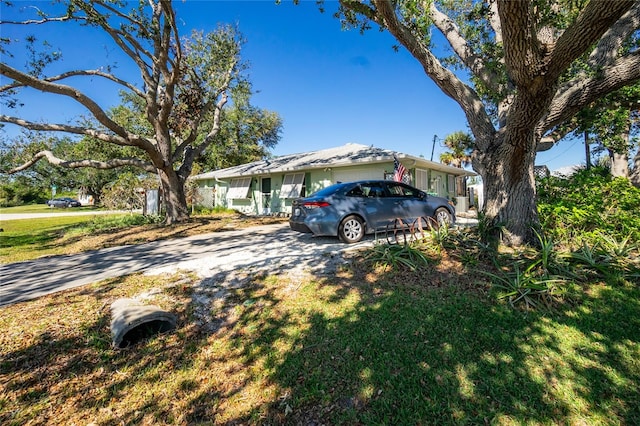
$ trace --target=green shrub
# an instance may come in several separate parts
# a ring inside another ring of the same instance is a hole
[[[236,213],[236,211],[223,206],[215,206],[211,208],[202,206],[193,206],[193,214],[198,215],[203,215],[226,214],[231,214]]]
[[[23,182],[18,180],[4,183],[0,183],[0,207],[10,207],[19,206],[27,204],[42,204],[49,198],[47,192],[42,188],[32,186],[23,184]]]
[[[127,215],[109,216],[100,216],[87,223],[85,223],[76,228],[75,232],[85,233],[93,233],[102,231],[122,229],[127,227],[144,225],[149,224],[157,224],[162,223],[164,219],[162,216],[154,215],[126,214]]]
[[[573,248],[579,247],[585,244],[593,245],[598,243],[604,234],[616,241],[627,240],[631,243],[640,243],[640,189],[633,186],[626,178],[612,178],[606,169],[596,167],[578,172],[570,178],[549,177],[540,181],[538,187],[538,210],[544,232],[555,240]]]

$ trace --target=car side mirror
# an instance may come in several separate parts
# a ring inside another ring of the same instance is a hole
[[[421,191],[419,191],[419,195],[418,193],[419,199],[424,200],[427,198],[427,194],[425,192]]]

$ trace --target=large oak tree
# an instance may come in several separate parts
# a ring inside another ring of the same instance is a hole
[[[120,51],[133,62],[139,71],[140,79],[116,75],[117,69],[106,64],[100,69],[74,69],[55,75],[46,75],[47,66],[59,57],[35,50],[32,37],[18,42],[3,39],[0,75],[10,81],[0,87],[0,94],[5,104],[0,122],[14,124],[30,130],[71,134],[88,137],[122,147],[135,148],[139,155],[105,160],[60,158],[49,150],[40,151],[23,164],[8,171],[13,174],[29,167],[41,159],[62,167],[92,167],[106,169],[124,166],[132,166],[158,175],[162,190],[162,197],[168,224],[188,219],[185,184],[197,159],[201,158],[216,141],[222,125],[223,108],[232,102],[234,96],[246,100],[251,88],[244,75],[245,66],[241,60],[240,51],[243,41],[235,28],[227,26],[207,34],[194,32],[187,38],[181,37],[172,0],[150,0],[135,2],[124,2],[112,0],[72,0],[63,3],[66,7],[65,14],[54,16],[41,9],[34,20],[0,21],[0,25],[66,25],[71,22],[95,27],[107,34]],[[19,91],[25,88],[30,88],[71,99],[86,109],[92,120],[73,124],[31,121],[7,113],[22,101]],[[103,105],[72,84],[82,77],[107,81],[118,86],[132,107],[129,122],[118,119],[128,114],[111,114]],[[30,48],[34,53],[30,66],[21,67],[10,62],[11,50]],[[136,122],[141,112],[145,122]]]
[[[446,94],[459,104],[466,116],[475,141],[472,159],[473,168],[482,176],[485,188],[484,213],[491,223],[506,227],[505,242],[512,245],[535,242],[535,229],[539,227],[533,169],[537,151],[557,139],[555,130],[592,102],[640,79],[640,55],[637,44],[628,42],[637,37],[640,20],[640,1],[626,0],[605,1],[469,0],[341,0],[339,13],[345,23],[365,30],[373,24],[389,31],[421,65],[425,73]],[[442,60],[437,57],[431,40],[434,28],[444,36],[452,55]],[[576,73],[570,71],[578,61],[586,66]]]

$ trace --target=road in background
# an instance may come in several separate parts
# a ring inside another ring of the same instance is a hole
[[[117,214],[122,214],[131,213],[130,211],[116,211],[106,210],[84,211],[73,211],[68,209],[64,209],[61,211],[46,213],[9,213],[11,214],[0,213],[0,221],[9,220],[31,219],[51,217],[74,216],[89,216],[94,215]],[[134,211],[133,213],[140,213],[140,211]]]

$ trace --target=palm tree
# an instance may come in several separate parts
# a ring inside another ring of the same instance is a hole
[[[457,131],[448,135],[444,140],[444,144],[450,150],[440,155],[440,161],[444,164],[460,168],[461,168],[471,165],[471,158],[472,148],[474,141],[472,137],[467,133],[461,131]],[[464,176],[458,176],[456,185],[458,196],[466,196],[466,182]]]

